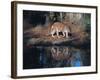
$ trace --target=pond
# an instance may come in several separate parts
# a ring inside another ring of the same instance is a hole
[[[24,47],[23,50],[23,69],[32,69],[47,68],[51,68],[66,67],[76,67],[87,66],[91,66],[91,59],[90,48],[78,48],[70,46],[33,46],[31,47]]]

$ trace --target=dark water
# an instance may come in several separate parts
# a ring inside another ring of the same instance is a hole
[[[50,68],[65,67],[75,67],[86,66],[90,66],[91,64],[91,60],[90,62],[91,58],[90,50],[89,48],[87,49],[79,48],[64,46],[52,46],[46,47],[40,46],[36,47],[35,46],[31,47],[25,47],[23,50],[23,69],[29,69],[44,68]]]

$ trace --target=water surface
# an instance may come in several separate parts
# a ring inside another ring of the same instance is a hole
[[[38,68],[36,69],[41,68],[51,68],[66,67],[77,67],[86,66],[90,66],[91,64],[89,63],[91,63],[90,59],[91,61],[90,56],[90,50],[89,48],[85,49],[81,48],[77,48],[69,46],[46,46],[48,47],[40,46],[35,46],[31,47],[25,47],[23,50],[23,69],[34,69]]]

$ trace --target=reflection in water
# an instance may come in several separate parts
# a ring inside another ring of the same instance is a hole
[[[63,47],[59,48],[61,47],[52,47],[51,50],[51,52],[53,59],[57,60],[61,60],[68,59],[69,55],[69,48],[68,47],[64,48],[65,47],[61,48]]]
[[[43,68],[49,68],[64,67],[75,67],[86,66],[90,66],[90,49],[77,49],[73,47],[59,46],[52,46],[48,47],[40,47],[24,48],[23,52],[24,50],[23,57],[23,69],[28,69]]]

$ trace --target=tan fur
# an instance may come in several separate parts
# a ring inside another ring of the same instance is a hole
[[[51,27],[50,34],[51,32],[52,37],[55,37],[54,33],[55,34],[56,32],[56,35],[59,39],[60,37],[59,32],[62,32],[63,36],[64,37],[68,38],[68,34],[70,31],[67,25],[64,24],[60,22],[55,22]]]

